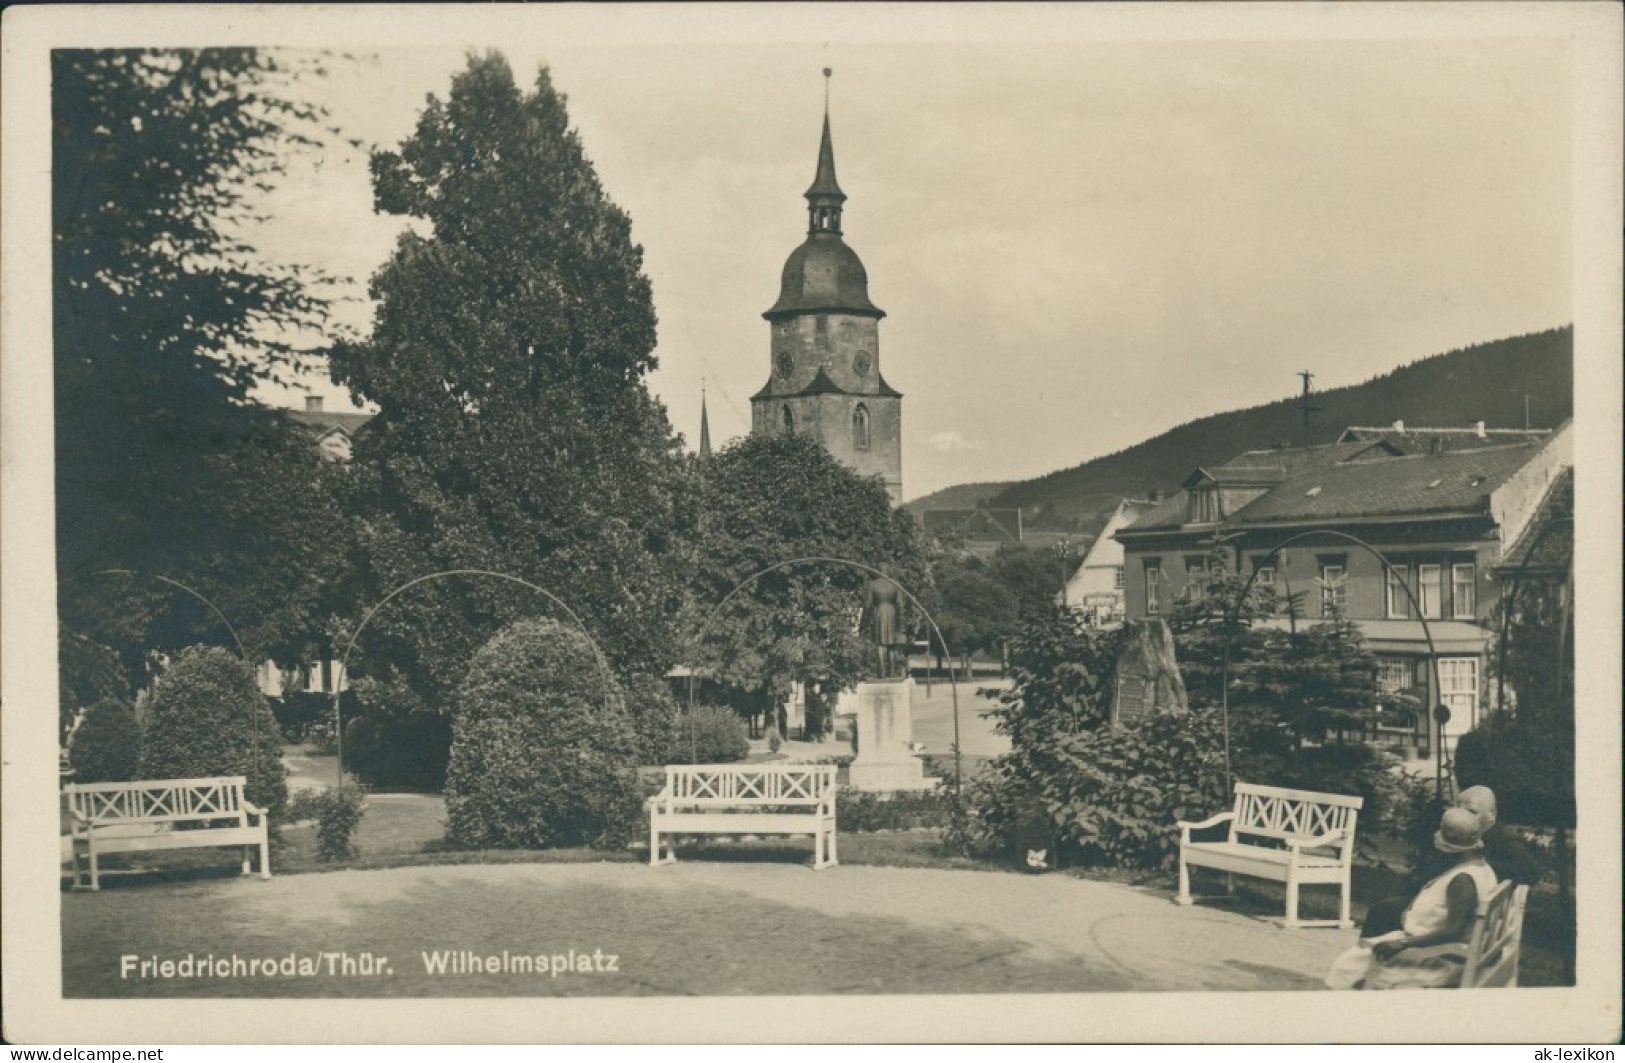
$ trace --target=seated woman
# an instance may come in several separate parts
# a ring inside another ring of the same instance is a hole
[[[1484,820],[1468,808],[1454,807],[1446,810],[1434,838],[1434,849],[1453,858],[1449,867],[1426,883],[1403,910],[1399,929],[1363,939],[1335,961],[1326,983],[1333,988],[1447,988],[1459,984],[1468,939],[1481,899],[1489,896],[1497,884],[1497,877],[1483,856]]]

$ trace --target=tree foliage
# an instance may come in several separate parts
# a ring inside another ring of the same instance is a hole
[[[431,96],[410,138],[372,159],[376,208],[415,221],[371,283],[378,304],[370,339],[336,346],[331,356],[334,378],[380,410],[355,447],[363,599],[373,603],[412,578],[443,570],[482,569],[519,577],[545,588],[581,616],[619,672],[659,677],[676,660],[671,624],[682,596],[675,565],[686,514],[676,439],[644,379],[654,365],[655,320],[649,286],[627,216],[606,196],[545,68],[529,92],[520,91],[502,57],[471,57],[444,99]],[[469,578],[423,584],[379,614],[362,643],[356,667],[373,685],[361,692],[370,712],[444,712],[483,640],[518,618],[564,614],[533,591],[497,580]]]
[[[452,714],[453,738],[446,790],[448,838],[468,847],[533,848],[581,845],[612,846],[623,842],[638,819],[640,791],[637,773],[637,742],[619,689],[608,689],[591,644],[578,631],[551,620],[528,620],[505,627],[476,654]]]
[[[217,619],[186,596],[151,582],[158,575],[182,581],[217,603],[252,650],[292,658],[310,634],[336,511],[310,441],[249,398],[257,381],[286,378],[304,363],[313,335],[328,321],[325,280],[310,269],[274,263],[253,244],[262,198],[281,174],[287,152],[324,136],[319,109],[299,102],[295,79],[320,73],[319,65],[245,47],[195,50],[57,50],[52,53],[53,123],[52,188],[57,524],[65,697],[78,701],[139,686],[143,656],[150,650],[173,650],[202,638],[228,642]],[[96,574],[110,568],[139,574],[122,584]],[[109,674],[109,651],[124,675]]]
[[[743,581],[779,563],[809,556],[849,560],[886,572],[906,588],[920,588],[924,582],[924,560],[917,527],[906,513],[891,508],[884,486],[850,471],[810,437],[793,434],[752,435],[731,444],[701,466],[690,627],[698,638],[689,655],[710,676],[738,688],[782,698],[793,681],[839,690],[876,673],[876,655],[858,624],[864,587],[874,576],[842,564],[813,563],[778,569],[761,576],[713,612]]]
[[[1502,820],[1532,826],[1573,828],[1575,821],[1574,609],[1566,575],[1572,559],[1572,530],[1565,528],[1545,539],[1533,574],[1521,579],[1514,595],[1510,582],[1499,604],[1508,623],[1506,641],[1495,659],[1505,663],[1499,681],[1504,694],[1503,711],[1486,713],[1479,727],[1461,738],[1457,751],[1457,774],[1462,786],[1488,785],[1497,793]]]
[[[159,675],[148,703],[142,741],[141,776],[148,779],[177,779],[245,775],[248,800],[268,810],[272,819],[281,819],[288,795],[277,724],[256,683],[252,669],[234,654],[216,647],[197,646],[184,649]]]
[[[969,657],[978,652],[997,653],[1005,639],[1014,633],[1018,624],[1018,599],[1005,585],[985,572],[979,562],[939,561],[934,573],[934,587],[928,602],[948,648],[968,666]]]

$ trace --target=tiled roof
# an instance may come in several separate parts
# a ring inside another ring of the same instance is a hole
[[[1470,450],[1505,446],[1511,444],[1543,440],[1552,433],[1547,429],[1484,429],[1482,436],[1476,427],[1440,427],[1410,426],[1400,429],[1390,426],[1381,427],[1349,426],[1339,439],[1339,443],[1384,441],[1405,454],[1427,453],[1436,450]]]
[[[922,515],[922,523],[925,530],[934,534],[953,533],[969,538],[1020,543],[1020,510],[1013,508],[990,509],[985,507],[927,510]]]
[[[340,428],[348,435],[352,436],[362,427],[373,419],[376,415],[371,413],[326,411],[288,410],[287,415],[296,422],[315,428],[321,435],[333,428]]]
[[[1359,460],[1364,451],[1360,445],[1343,446],[1348,456],[1336,464],[1320,460],[1334,448],[1310,448],[1321,453],[1298,461],[1280,483],[1230,516],[1227,525],[1233,527],[1261,523],[1418,515],[1460,512],[1488,512],[1490,494],[1537,453],[1537,447],[1526,443],[1492,448],[1411,455],[1375,460]],[[1177,529],[1184,525],[1188,507],[1188,491],[1170,498],[1123,531],[1131,533]],[[1267,452],[1250,452],[1249,461]]]
[[[1498,448],[1413,455],[1372,462],[1357,462],[1300,471],[1260,498],[1243,508],[1236,517],[1243,522],[1298,520],[1318,518],[1420,515],[1436,513],[1488,510],[1490,494],[1535,455],[1537,449],[1527,444]]]
[[[1305,447],[1256,450],[1247,451],[1224,463],[1220,468],[1239,467],[1275,467],[1291,472],[1306,468],[1317,468],[1341,463],[1360,458],[1373,447],[1373,441],[1355,440]],[[1390,454],[1397,455],[1401,451],[1393,450]]]

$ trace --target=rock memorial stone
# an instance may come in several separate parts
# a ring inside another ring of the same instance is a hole
[[[1187,694],[1177,664],[1171,632],[1162,620],[1142,620],[1127,625],[1125,643],[1118,657],[1110,720],[1114,726],[1133,725],[1154,712],[1188,712]]]

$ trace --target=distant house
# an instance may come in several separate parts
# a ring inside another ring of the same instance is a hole
[[[321,396],[307,396],[305,410],[287,410],[287,416],[292,420],[309,428],[322,455],[330,460],[345,462],[350,461],[355,434],[375,416],[369,413],[325,411]]]
[[[285,411],[289,419],[305,427],[311,432],[314,444],[325,459],[345,464],[352,458],[354,437],[375,415],[369,413],[325,411],[321,396],[306,396],[305,409]],[[317,661],[292,669],[283,669],[267,659],[258,667],[258,679],[262,693],[273,698],[299,694],[328,696],[349,688],[338,660]]]
[[[1124,551],[1122,543],[1115,538],[1116,532],[1134,523],[1158,504],[1155,500],[1123,499],[1083,558],[1082,563],[1066,583],[1063,602],[1067,608],[1087,618],[1090,623],[1099,626],[1118,624],[1125,618],[1124,573]]]
[[[1020,508],[995,508],[979,505],[969,509],[960,508],[928,510],[922,514],[922,526],[925,532],[941,541],[957,543],[965,552],[989,559],[1003,549],[1021,546],[1025,538],[1022,514]]]
[[[1411,441],[1387,437],[1363,438],[1355,428],[1332,446],[1254,451],[1192,473],[1181,491],[1115,534],[1124,551],[1126,613],[1130,620],[1167,612],[1180,597],[1203,594],[1215,543],[1223,540],[1218,562],[1287,596],[1302,595],[1301,621],[1310,623],[1339,611],[1357,622],[1378,660],[1384,687],[1417,695],[1425,706],[1445,704],[1451,715],[1441,734],[1448,744],[1480,719],[1495,610],[1507,559],[1550,499],[1572,475],[1572,439],[1567,425],[1551,434],[1468,432],[1484,446],[1407,448]],[[1425,712],[1420,719],[1388,720],[1389,737],[1420,750],[1432,748],[1441,733]],[[1344,532],[1370,544],[1386,558],[1388,566],[1351,542],[1323,532]],[[1308,536],[1270,558],[1279,544],[1306,532]],[[1430,665],[1430,641],[1437,658],[1437,683]]]

